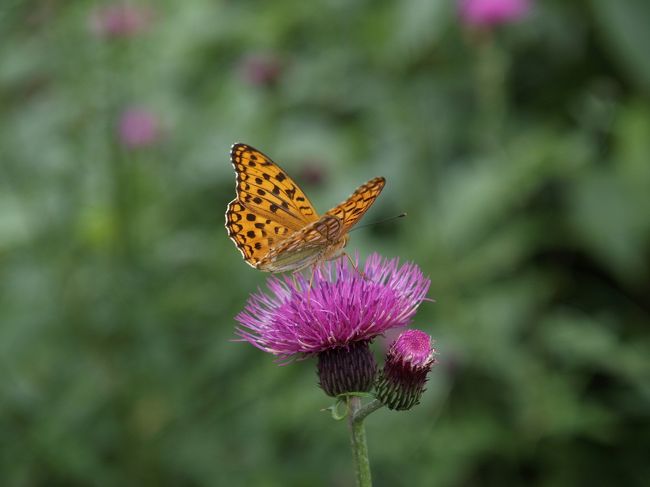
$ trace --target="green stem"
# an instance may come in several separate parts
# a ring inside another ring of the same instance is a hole
[[[380,400],[376,399],[358,409],[353,418],[356,421],[362,422],[368,415],[380,408],[384,405]]]
[[[505,86],[507,75],[507,59],[490,32],[486,32],[477,40],[477,52],[476,85],[479,111],[478,130],[478,139],[482,149],[492,150],[499,147],[499,141],[506,113],[506,90]]]
[[[350,430],[350,437],[356,476],[356,483],[357,487],[371,487],[372,484],[365,429],[363,421],[369,414],[378,409],[383,405],[380,401],[376,400],[362,407],[360,397],[350,397],[348,400],[348,422]]]

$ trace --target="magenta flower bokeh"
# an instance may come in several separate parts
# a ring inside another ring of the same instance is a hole
[[[236,332],[241,338],[262,350],[275,355],[282,360],[290,359],[298,355],[307,356],[347,346],[356,342],[369,341],[388,330],[408,325],[420,304],[426,297],[430,282],[413,262],[399,265],[399,259],[389,260],[373,253],[366,261],[363,267],[363,276],[345,259],[323,263],[314,273],[312,287],[309,288],[309,278],[299,274],[268,278],[267,284],[269,292],[259,292],[251,295],[244,310],[235,317],[240,324]]]
[[[90,26],[91,30],[96,36],[104,38],[123,38],[132,37],[148,29],[153,18],[153,12],[149,7],[125,4],[121,3],[116,3],[97,8],[92,11],[90,17]]]
[[[490,27],[520,21],[530,12],[532,5],[530,0],[459,0],[459,13],[461,18],[464,23],[473,27]]]
[[[280,59],[275,55],[268,53],[259,52],[245,55],[239,62],[238,70],[242,79],[246,82],[254,86],[269,86],[274,84],[280,76],[282,71],[282,64]]]
[[[159,140],[161,136],[160,124],[157,116],[151,112],[143,108],[137,107],[132,107],[123,112],[118,123],[117,131],[120,143],[126,147],[132,149],[150,146]]]

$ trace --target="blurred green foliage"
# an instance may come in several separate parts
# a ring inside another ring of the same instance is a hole
[[[353,478],[346,428],[319,411],[330,403],[316,385],[313,360],[278,367],[269,356],[246,344],[234,343],[234,316],[266,276],[245,265],[223,229],[223,211],[234,194],[234,175],[227,156],[232,142],[247,142],[268,153],[302,184],[322,212],[372,176],[385,175],[389,183],[365,221],[408,212],[407,219],[354,232],[350,247],[365,256],[372,251],[417,262],[432,279],[431,294],[437,302],[423,305],[414,324],[436,337],[439,360],[421,405],[407,413],[377,411],[366,425],[376,486],[641,485],[650,477],[650,115],[649,4],[644,0],[539,1],[523,22],[481,32],[462,26],[453,3],[445,0],[303,2],[296,0],[151,2],[134,32],[98,32],[97,17],[109,3],[84,1],[8,0],[0,5],[0,481],[6,486],[113,485],[346,486]],[[134,106],[147,108],[159,121],[157,137],[139,147],[124,146],[117,130],[121,112]]]

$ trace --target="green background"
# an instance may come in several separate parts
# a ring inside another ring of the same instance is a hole
[[[387,187],[363,221],[369,222],[407,211],[408,218],[353,232],[349,248],[365,257],[372,251],[416,262],[432,280],[430,294],[437,302],[422,304],[413,324],[435,337],[438,361],[421,404],[410,412],[377,411],[366,423],[376,486],[641,485],[650,478],[650,67],[650,4],[644,0],[538,1],[524,21],[482,32],[461,25],[454,2],[441,0],[381,1],[160,1],[147,4],[153,14],[148,28],[128,38],[100,38],[88,26],[99,1],[3,1],[0,5],[0,482],[5,486],[98,485],[350,486],[353,474],[346,427],[319,410],[332,403],[317,386],[313,359],[278,367],[271,356],[234,339],[235,316],[266,276],[245,264],[223,229],[225,205],[234,197],[234,173],[227,156],[232,142],[246,142],[268,153],[302,185],[320,211],[327,210],[372,176],[385,175]],[[145,107],[159,118],[162,136],[148,147],[124,148],[115,133],[120,113],[130,106]],[[277,70],[271,83],[255,83],[246,69],[251,56],[271,58]]]

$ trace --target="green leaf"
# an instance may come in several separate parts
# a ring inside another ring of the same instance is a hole
[[[650,92],[650,64],[648,60],[648,46],[650,46],[650,3],[646,0],[592,0],[593,8],[598,21],[597,25],[613,50],[614,56],[629,73],[634,82],[638,83],[643,90]]]

